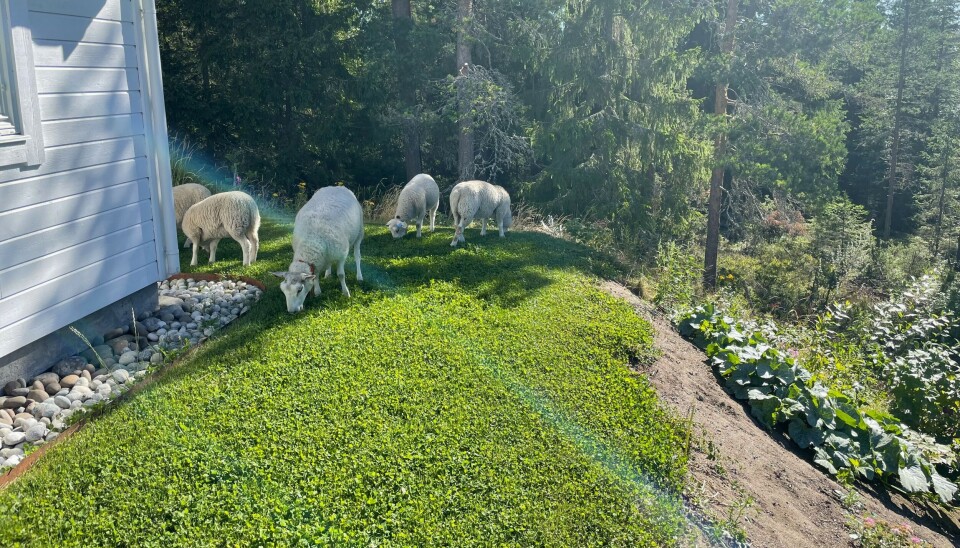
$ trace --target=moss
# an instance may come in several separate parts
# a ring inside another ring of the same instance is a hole
[[[338,544],[661,545],[679,542],[687,530],[676,492],[682,487],[686,463],[685,426],[662,410],[645,378],[631,374],[623,364],[652,354],[651,328],[626,305],[596,290],[592,274],[613,264],[573,244],[532,233],[512,233],[505,239],[467,234],[468,246],[451,251],[449,230],[394,242],[385,228],[368,227],[363,262],[365,281],[358,286],[348,268],[353,299],[341,297],[335,278],[323,281],[323,296],[308,299],[305,313],[290,316],[269,271],[285,269],[290,259],[289,228],[268,223],[262,228],[260,261],[247,269],[240,266],[240,246],[224,240],[219,251],[222,261],[198,270],[257,276],[269,285],[263,301],[223,334],[211,340],[164,380],[97,420],[46,455],[36,467],[0,495],[0,545],[251,545]]]

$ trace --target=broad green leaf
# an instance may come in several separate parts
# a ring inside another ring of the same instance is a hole
[[[788,434],[793,441],[803,448],[821,445],[825,439],[824,432],[816,428],[807,428],[802,421],[794,419],[788,425]]]
[[[949,504],[952,502],[958,491],[958,486],[940,475],[934,469],[931,473],[931,477],[934,491],[940,498],[944,504]]]
[[[925,474],[922,468],[918,463],[913,465],[904,467],[899,470],[899,477],[901,485],[909,492],[920,492],[927,491],[929,483]]]

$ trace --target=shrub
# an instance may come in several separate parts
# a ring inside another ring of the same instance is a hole
[[[893,412],[903,419],[906,424],[942,439],[960,438],[960,365],[952,358],[956,351],[942,345],[933,344],[925,348],[910,349],[905,356],[899,356],[886,366],[883,373],[889,383],[894,403]]]
[[[702,265],[697,257],[683,249],[673,242],[669,242],[659,246],[657,257],[657,274],[656,293],[654,299],[655,304],[669,313],[674,314],[690,308],[700,294],[700,288],[702,272]]]
[[[957,492],[957,485],[944,477],[937,469],[937,465],[956,466],[949,448],[917,435],[892,416],[875,410],[858,408],[853,399],[841,392],[829,389],[813,379],[809,371],[797,365],[793,357],[784,354],[769,342],[776,334],[776,325],[738,322],[707,304],[681,316],[678,322],[680,332],[703,349],[736,398],[748,400],[752,415],[769,429],[784,424],[789,437],[801,447],[814,449],[814,462],[836,476],[843,471],[866,480],[896,481],[907,492],[933,492],[946,504],[952,503]]]

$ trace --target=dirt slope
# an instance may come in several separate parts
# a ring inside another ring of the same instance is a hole
[[[705,354],[679,336],[669,323],[623,286],[607,281],[602,289],[631,303],[638,313],[652,322],[656,332],[655,341],[663,356],[655,363],[642,369],[657,389],[663,401],[683,416],[692,416],[696,431],[689,470],[696,488],[695,498],[703,502],[709,515],[722,520],[742,511],[739,522],[754,547],[808,547],[851,546],[850,531],[844,526],[850,513],[842,507],[834,491],[842,491],[841,486],[792,450],[790,441],[780,434],[768,432],[751,418],[748,410],[727,394],[705,362]],[[958,545],[960,538],[935,530],[936,524],[920,522],[907,500],[884,500],[860,489],[861,507],[854,511],[857,516],[870,515],[894,524],[909,524],[916,535],[935,546],[949,547]],[[744,509],[744,501],[753,502]]]

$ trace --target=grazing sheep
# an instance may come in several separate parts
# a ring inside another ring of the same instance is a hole
[[[505,237],[505,230],[512,226],[512,215],[510,211],[510,198],[508,192],[502,187],[482,181],[473,180],[459,183],[452,189],[450,197],[450,208],[456,230],[451,246],[455,247],[459,243],[465,242],[463,231],[475,218],[481,220],[481,237],[486,234],[487,219],[492,218],[498,223],[500,237]]]
[[[295,313],[302,311],[304,301],[312,287],[315,296],[320,296],[320,287],[317,273],[326,269],[326,276],[330,275],[331,268],[335,263],[342,292],[346,297],[351,296],[345,281],[344,267],[351,247],[354,253],[358,282],[363,280],[360,265],[360,247],[364,233],[362,207],[353,193],[345,187],[333,186],[319,189],[296,215],[292,241],[294,255],[287,272],[272,272],[283,280],[280,285],[285,296],[288,312]]]
[[[207,188],[202,185],[194,183],[188,183],[173,187],[173,192],[175,215],[176,226],[178,230],[182,230],[182,224],[183,218],[187,210],[193,205],[211,196],[211,192]],[[188,247],[191,242],[188,237],[184,243],[184,248]]]
[[[420,239],[423,222],[426,215],[430,215],[430,232],[434,231],[435,225],[435,217],[439,204],[440,193],[438,185],[430,175],[424,174],[418,174],[405,185],[398,198],[395,218],[391,219],[387,224],[394,238],[398,239],[403,237],[407,231],[407,223],[412,220],[416,220],[417,236]]]
[[[260,217],[257,205],[253,198],[241,191],[232,191],[213,195],[190,207],[184,216],[182,226],[184,232],[193,244],[193,254],[191,265],[196,265],[198,261],[198,247],[206,247],[210,254],[209,263],[216,261],[216,249],[220,239],[230,237],[240,244],[243,254],[243,265],[247,266],[256,261],[259,246],[258,231],[260,223]]]

